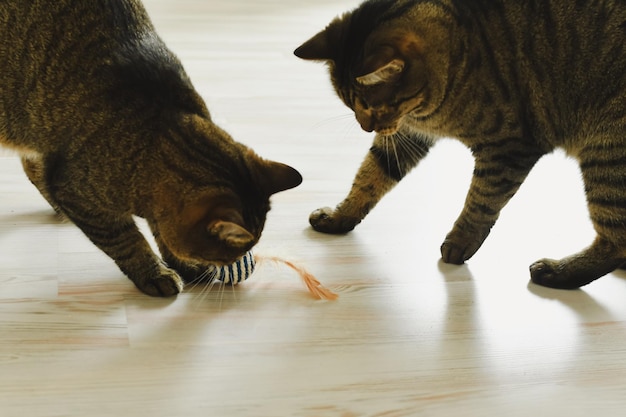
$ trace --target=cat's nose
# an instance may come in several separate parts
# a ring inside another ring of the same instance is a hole
[[[361,126],[363,130],[369,133],[373,132],[374,130],[373,123],[367,124],[369,125],[363,125],[365,124],[361,123]]]
[[[372,132],[375,128],[375,121],[371,114],[367,114],[366,112],[356,112],[355,114],[357,120],[361,126],[364,131],[368,132]]]

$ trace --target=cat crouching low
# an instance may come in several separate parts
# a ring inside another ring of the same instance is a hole
[[[327,62],[334,87],[345,104],[353,110],[364,131],[376,131],[374,142],[355,178],[350,194],[334,208],[323,208],[311,213],[310,222],[317,231],[342,234],[353,229],[388,191],[412,169],[441,137],[455,137],[471,149],[476,165],[463,210],[441,246],[442,260],[459,265],[473,256],[485,240],[505,204],[513,196],[539,158],[559,147],[579,161],[590,213],[597,235],[590,247],[561,260],[542,259],[529,267],[534,283],[557,288],[579,288],[623,265],[626,258],[626,49],[624,45],[626,6],[622,1],[514,0],[369,0],[335,20],[294,52],[299,58]]]
[[[16,150],[21,156],[26,174],[52,206],[78,226],[93,243],[110,256],[141,291],[154,296],[172,296],[182,291],[184,280],[193,280],[204,272],[209,264],[229,264],[244,254],[260,239],[272,194],[298,186],[302,179],[296,170],[286,165],[262,159],[214,124],[203,101],[194,89],[180,62],[161,41],[140,2],[135,0],[11,0],[0,3],[0,63],[0,144]],[[154,253],[134,222],[133,215],[147,219],[163,259]]]

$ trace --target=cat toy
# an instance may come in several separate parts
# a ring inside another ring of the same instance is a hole
[[[285,265],[297,272],[313,297],[325,300],[334,300],[338,298],[338,295],[322,285],[313,275],[303,268],[291,262],[275,256],[262,256],[254,255],[252,251],[248,251],[244,256],[232,264],[223,266],[212,266],[213,270],[209,270],[209,275],[226,284],[236,285],[248,279],[254,272],[258,263],[272,262]]]

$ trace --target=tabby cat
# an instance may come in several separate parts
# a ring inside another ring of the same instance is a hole
[[[178,59],[164,46],[139,0],[3,0],[0,5],[0,144],[16,150],[21,156],[26,174],[53,207],[77,225],[93,243],[110,256],[141,291],[154,296],[171,296],[183,290],[183,280],[193,279],[210,265],[231,263],[248,251],[259,239],[269,207],[269,198],[274,193],[297,186],[301,181],[300,173],[286,165],[262,159],[214,124],[204,102],[194,89]],[[133,215],[145,218],[151,228],[165,263],[154,253],[134,222]]]
[[[334,87],[342,101],[353,110],[364,131],[376,131],[374,142],[359,171],[349,194],[335,209],[323,208],[311,213],[310,222],[317,231],[340,234],[352,230],[387,192],[419,162],[440,137],[455,137],[471,149],[476,161],[472,180],[463,210],[441,246],[442,260],[457,265],[472,257],[488,235],[505,203],[513,196],[540,157],[560,147],[580,162],[590,214],[598,236],[587,249],[561,260],[542,259],[530,266],[532,281],[545,286],[569,289],[581,287],[621,266],[626,260],[626,2],[617,0],[370,0],[335,20],[294,52],[299,58],[327,62]]]

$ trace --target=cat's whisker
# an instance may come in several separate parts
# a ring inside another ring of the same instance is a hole
[[[318,122],[312,126],[313,129],[317,129],[328,126],[332,123],[343,122],[349,120],[354,120],[354,115],[351,113],[347,113],[345,114],[336,116],[325,119],[319,122]]]
[[[401,136],[395,134],[391,137],[390,141],[392,145],[398,171],[402,177],[405,173],[400,163],[400,156],[398,152],[397,146],[401,145],[397,142],[401,142]]]
[[[388,171],[391,171],[391,155],[393,154],[395,161],[396,167],[401,175],[405,174],[400,163],[400,156],[398,152],[398,147],[402,147],[402,135],[398,132],[390,135],[386,135],[382,137],[383,142],[387,156],[387,167]]]
[[[422,143],[417,141],[410,136],[400,131],[395,134],[397,144],[401,149],[403,151],[411,157],[415,159],[421,158],[428,150],[428,146]]]
[[[319,129],[322,127],[328,126],[332,123],[343,122],[342,124],[343,128],[336,129],[342,131],[339,135],[345,139],[350,136],[355,128],[358,128],[359,126],[354,117],[355,114],[349,113],[329,118],[317,123],[312,127],[315,129]]]
[[[206,304],[208,298],[211,291],[216,282],[212,281],[207,283],[206,284],[206,285],[200,287],[200,289],[198,293],[194,298],[194,306],[199,307],[202,305]]]
[[[231,289],[230,291],[232,295],[234,301],[238,301],[236,286],[237,285],[230,285]]]
[[[391,141],[389,137],[387,136],[383,136],[382,139],[382,144],[385,150],[385,154],[388,155],[387,158],[387,170],[390,171],[391,166],[391,162],[389,156],[390,155],[389,142]]]
[[[360,127],[357,122],[353,119],[351,123],[349,123],[345,131],[344,135],[344,139],[350,136],[354,130],[356,127],[356,129],[360,129]]]
[[[202,279],[198,277],[191,281],[187,283],[187,290],[190,292],[195,292],[196,288],[201,288],[200,285],[202,283]],[[193,305],[196,306],[200,303],[201,300],[200,300],[203,296],[203,290],[199,290],[201,291],[198,294],[194,294],[194,296],[192,300],[193,301]]]
[[[212,288],[216,283],[217,280],[215,278],[217,274],[216,269],[212,268],[208,268],[194,279],[188,283],[191,291],[196,290],[196,288],[200,288],[198,295],[194,299],[194,304],[204,303],[208,297]]]
[[[193,290],[194,290],[202,284],[208,279],[210,279],[210,275],[208,271],[206,271],[199,275],[187,284],[190,288],[188,289]]]
[[[221,286],[223,285],[222,281],[216,279],[217,275],[217,271],[213,270],[204,281],[205,284],[200,291],[201,299],[202,303],[209,302],[214,303],[216,298],[212,293],[218,292],[218,296]],[[206,300],[211,299],[208,301]]]
[[[205,300],[210,297],[210,295],[214,290],[215,292],[215,288],[217,285],[217,290],[219,291],[220,286],[223,285],[221,281],[214,279],[203,289],[204,298],[203,296],[203,301],[207,301]]]
[[[219,301],[218,305],[220,313],[222,310],[223,305],[224,301],[224,297],[226,292],[226,284],[220,281],[219,280],[220,287],[219,285],[218,291],[219,297]]]
[[[190,281],[186,283],[185,290],[189,292],[193,292],[198,286],[199,284],[199,280],[197,279],[192,280],[194,281]]]

